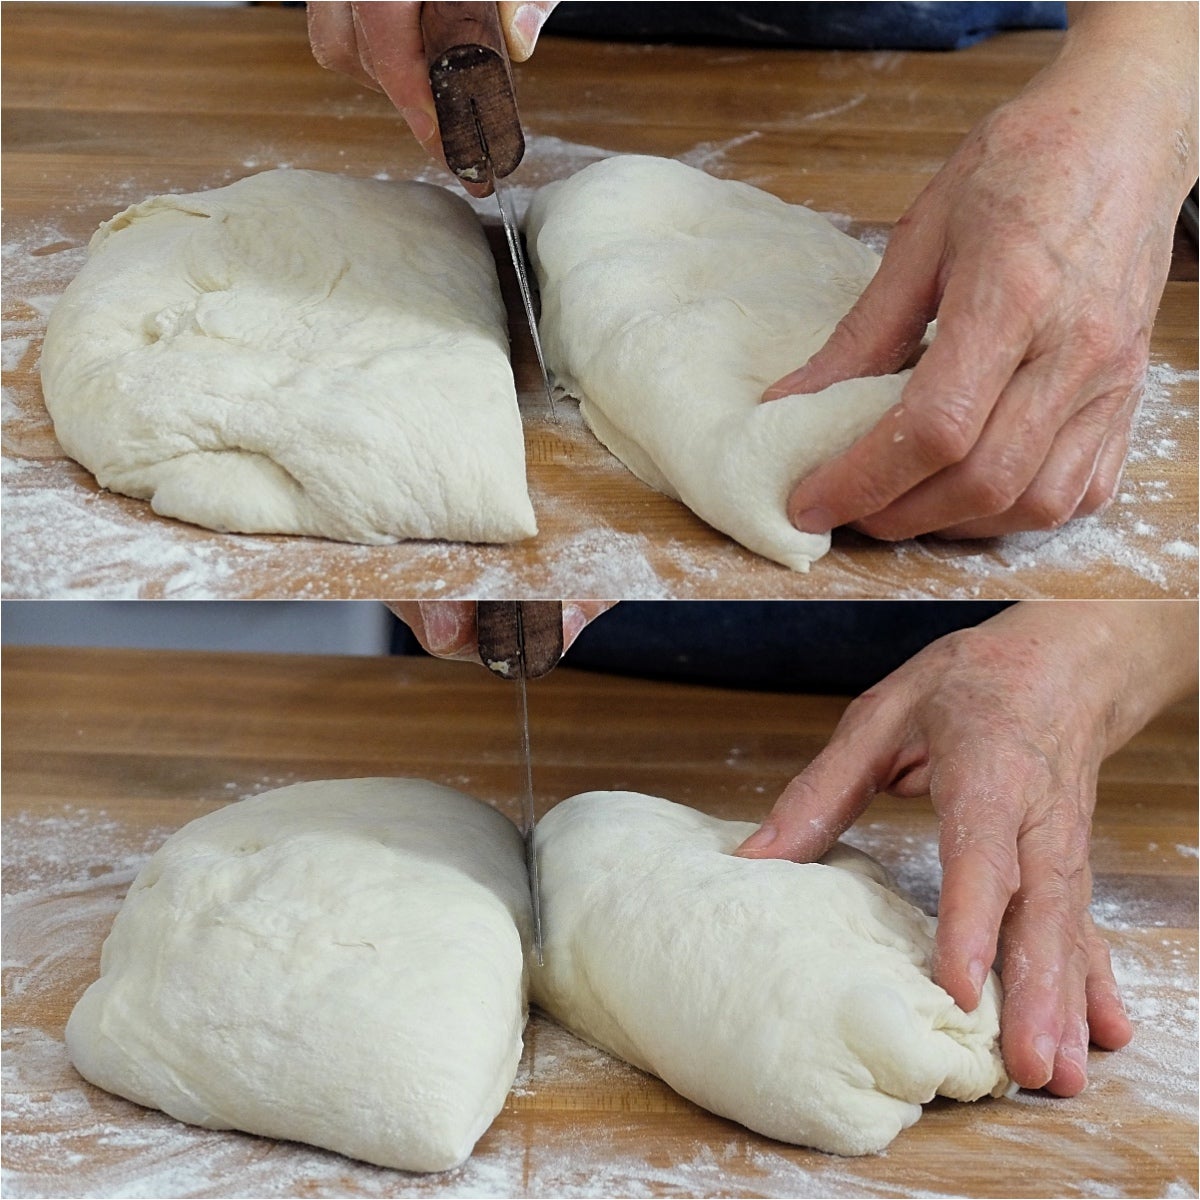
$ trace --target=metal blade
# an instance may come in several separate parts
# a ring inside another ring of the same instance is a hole
[[[522,820],[527,872],[532,904],[533,932],[533,945],[538,965],[543,965],[543,942],[538,869],[535,839],[536,818],[533,795],[532,766],[525,658],[524,631],[520,603],[516,607],[518,650],[519,658],[517,680],[518,712],[524,773],[521,801]]]
[[[521,296],[541,373],[542,380],[553,417],[557,418],[557,409],[546,365],[535,316],[528,272],[518,226],[505,190],[498,177],[493,176],[492,183],[495,196],[497,200],[512,261],[519,285]]]
[[[470,104],[479,145],[488,164],[490,179],[499,209],[511,260],[516,274],[523,304],[552,417],[557,421],[557,409],[541,343],[534,310],[528,272],[518,226],[503,185],[493,169],[487,139],[475,100],[471,99]]]

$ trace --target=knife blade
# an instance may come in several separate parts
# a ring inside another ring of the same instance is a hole
[[[421,4],[421,29],[446,163],[460,179],[473,184],[490,183],[497,203],[551,415],[557,420],[556,403],[539,335],[530,276],[511,200],[500,180],[508,176],[522,160],[525,144],[512,79],[511,66],[496,4],[463,2]]]
[[[533,917],[533,948],[539,966],[543,964],[543,935],[535,835],[536,815],[534,800],[527,681],[547,674],[560,660],[563,650],[562,604],[555,601],[480,601],[476,604],[477,638],[481,659],[488,668],[501,677],[516,681],[518,730],[522,770],[521,789],[522,830]]]

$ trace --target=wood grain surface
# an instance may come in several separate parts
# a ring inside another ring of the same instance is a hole
[[[1195,416],[1197,285],[1186,269],[1169,285],[1154,333],[1150,382],[1121,498],[1105,515],[1050,533],[955,545],[924,539],[893,546],[839,531],[832,553],[803,576],[747,552],[676,503],[639,483],[592,438],[569,400],[553,422],[539,393],[531,345],[518,317],[513,323],[514,364],[525,424],[529,482],[541,533],[507,548],[413,542],[374,549],[301,538],[222,535],[156,517],[143,502],[98,491],[89,473],[63,457],[42,404],[36,367],[46,315],[83,260],[83,247],[100,220],[157,192],[208,189],[277,165],[448,182],[424,157],[384,98],[316,66],[307,49],[302,10],[277,8],[9,3],[3,7],[5,274],[5,494],[4,594],[11,597],[407,597],[1156,596],[1196,594],[1197,449]],[[1055,51],[1059,34],[1020,31],[951,54],[818,52],[597,44],[548,37],[515,75],[529,149],[510,189],[522,211],[533,189],[613,152],[667,155],[813,206],[876,245],[976,119],[1015,93]],[[520,312],[492,201],[477,204],[493,242],[512,314]]]
[[[385,774],[422,776],[466,790],[516,816],[517,772],[512,691],[477,668],[431,661],[24,648],[4,654],[4,832],[4,1140],[7,1196],[1187,1196],[1196,1194],[1196,708],[1191,703],[1170,709],[1108,761],[1101,775],[1093,852],[1096,919],[1106,934],[1137,1033],[1133,1045],[1115,1054],[1092,1053],[1088,1091],[1069,1102],[1035,1094],[967,1106],[939,1100],[882,1155],[848,1161],[777,1143],[695,1108],[658,1081],[591,1049],[537,1014],[530,1023],[518,1079],[501,1114],[462,1169],[428,1177],[383,1170],[298,1145],[186,1127],[84,1084],[67,1063],[61,1034],[72,1005],[96,973],[100,944],[136,869],[163,838],[189,820],[245,795],[305,779]],[[651,791],[728,818],[754,819],[827,738],[844,702],[829,697],[772,695],[613,678],[563,668],[530,687],[536,793],[541,812],[566,795],[597,787]],[[925,801],[883,798],[849,837],[882,860],[919,903],[934,906],[938,879],[934,825]]]

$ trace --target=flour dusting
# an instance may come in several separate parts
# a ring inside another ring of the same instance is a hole
[[[1146,1144],[1146,1122],[1195,1138],[1197,1051],[1195,939],[1177,932],[1110,932],[1116,973],[1138,1033],[1132,1046],[1116,1054],[1091,1054],[1089,1090],[1073,1102],[1022,1093],[1012,1101],[961,1105],[939,1101],[882,1155],[846,1160],[769,1141],[717,1117],[704,1116],[694,1137],[675,1136],[672,1114],[698,1112],[657,1080],[585,1043],[536,1012],[531,1016],[523,1058],[505,1108],[463,1168],[426,1177],[375,1167],[303,1145],[187,1126],[92,1087],[75,1073],[66,1056],[61,1019],[97,973],[99,948],[133,876],[172,828],[130,826],[99,809],[67,804],[36,815],[23,811],[3,819],[5,1007],[3,1037],[4,1195],[12,1197],[248,1197],[423,1196],[631,1197],[651,1195],[793,1197],[958,1196],[954,1163],[933,1171],[944,1123],[970,1142],[977,1173],[1001,1177],[1017,1154],[1050,1177],[1107,1181],[1094,1195],[1126,1194],[1112,1185],[1149,1153],[1170,1179],[1163,1194],[1194,1196],[1194,1170]],[[860,824],[849,839],[885,860],[913,895],[936,895],[936,844],[931,835],[902,832],[887,820]],[[295,781],[288,774],[268,773],[213,785],[197,809]],[[1073,1137],[1047,1127],[1043,1114],[1071,1105]],[[553,1094],[557,1120],[538,1124],[538,1094]],[[899,1185],[897,1178],[923,1178],[920,1189]]]
[[[536,542],[509,547],[409,542],[380,548],[312,539],[219,534],[153,515],[145,503],[98,490],[89,474],[63,457],[41,399],[37,368],[46,316],[84,261],[87,242],[99,221],[150,194],[187,190],[162,167],[147,164],[143,173],[65,189],[53,213],[36,220],[6,219],[2,246],[5,294],[0,364],[3,368],[3,595],[12,598],[377,598],[383,594],[425,597],[545,595],[609,598],[840,596],[1030,597],[1058,593],[1075,579],[1093,596],[1193,596],[1197,593],[1194,491],[1179,496],[1164,468],[1195,452],[1197,374],[1157,360],[1150,368],[1121,493],[1108,512],[1052,531],[957,545],[926,539],[886,547],[840,532],[831,554],[804,577],[775,566],[708,530],[684,511],[669,519],[692,533],[667,535],[638,527],[642,512],[675,514],[674,504],[649,493],[586,430],[574,401],[561,400],[553,422],[531,374],[518,370],[520,402],[527,426],[550,451],[548,461],[529,461],[528,478],[541,532]],[[526,158],[507,190],[519,214],[538,187],[627,148],[578,143],[528,129]],[[765,134],[753,131],[722,141],[702,141],[677,155],[717,174],[726,173],[728,152]],[[291,162],[275,147],[261,144],[204,183],[210,187]],[[879,250],[888,231],[857,226],[849,215],[830,214],[836,223]],[[429,163],[414,177],[444,185],[452,182],[446,171]],[[497,225],[494,199],[471,201],[487,225]],[[363,105],[346,98],[336,116],[356,115]],[[605,499],[580,502],[590,488]]]

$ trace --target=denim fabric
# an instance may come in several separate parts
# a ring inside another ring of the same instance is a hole
[[[610,673],[748,689],[854,695],[873,685],[929,643],[949,632],[980,623],[1008,606],[1002,602],[944,601],[669,601],[653,602],[625,601],[590,625],[567,654],[565,665]]]
[[[1065,28],[1065,5],[1060,3],[893,3],[657,3],[649,2],[577,3],[567,0],[554,11],[544,32],[608,40],[713,44],[737,43],[773,47],[800,47],[840,49],[948,50],[964,47],[1005,28]]]

